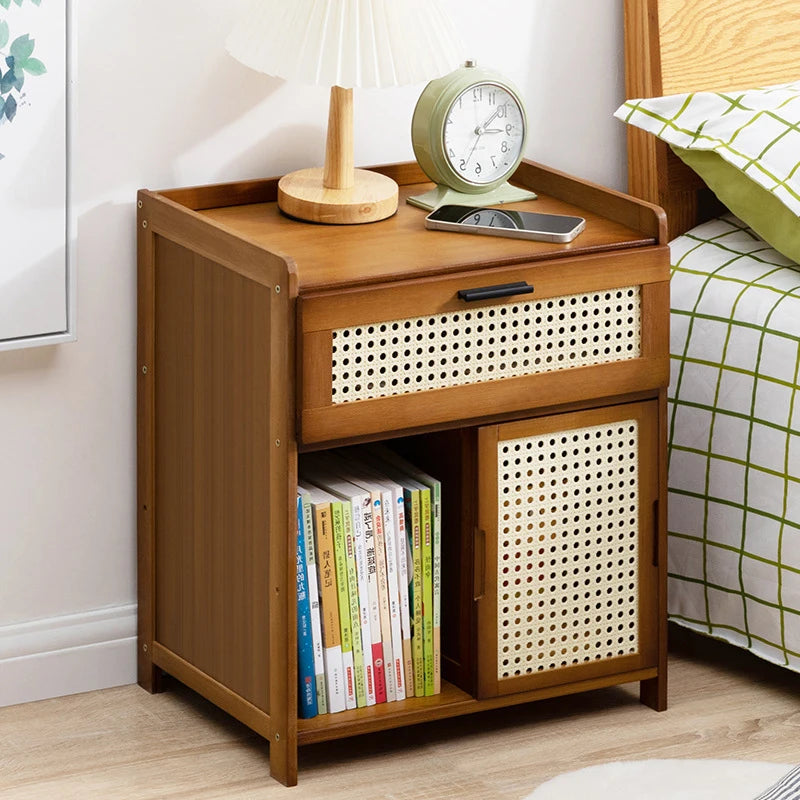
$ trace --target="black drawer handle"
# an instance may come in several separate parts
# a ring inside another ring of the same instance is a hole
[[[526,282],[522,281],[512,283],[459,290],[458,297],[464,301],[468,302],[533,293],[534,287]]]

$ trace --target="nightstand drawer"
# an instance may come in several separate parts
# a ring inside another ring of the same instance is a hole
[[[300,338],[302,353],[300,441],[304,443],[338,440],[392,430],[412,430],[455,418],[472,418],[524,410],[548,397],[547,404],[580,400],[581,388],[594,398],[604,383],[615,394],[654,388],[667,384],[667,364],[663,355],[666,330],[655,330],[649,320],[656,315],[663,319],[668,303],[668,260],[665,247],[650,248],[452,275],[344,291],[306,295],[300,301]],[[466,300],[464,290],[501,286],[509,292],[490,291],[487,299]]]

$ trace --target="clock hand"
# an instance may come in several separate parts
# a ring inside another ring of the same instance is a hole
[[[465,160],[465,164],[468,163],[478,144],[481,136],[485,133],[502,133],[504,129],[498,129],[496,128],[490,129],[486,127],[497,117],[500,112],[499,106],[490,117],[481,125],[477,126],[474,130],[476,137],[475,141]]]
[[[476,131],[480,130],[481,132],[485,132],[487,127],[499,114],[500,108],[498,107],[495,111]]]
[[[481,133],[477,133],[475,140],[468,154],[464,160],[465,167],[469,161],[476,148],[478,144],[480,139]]]

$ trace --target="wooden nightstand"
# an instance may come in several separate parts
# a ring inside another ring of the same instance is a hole
[[[643,702],[659,710],[666,707],[666,561],[665,452],[669,275],[664,216],[659,208],[524,161],[514,180],[539,192],[539,200],[511,206],[587,217],[587,229],[569,246],[424,230],[424,212],[403,201],[430,188],[414,163],[382,169],[401,184],[401,205],[395,217],[365,226],[321,226],[290,220],[276,209],[277,179],[139,194],[139,491],[139,683],[155,692],[163,669],[269,739],[271,773],[284,784],[296,783],[298,745],[639,680]],[[443,693],[298,721],[297,709],[294,517],[298,459],[307,450],[396,438],[443,484],[442,587]],[[465,302],[458,290],[522,282],[533,285],[533,293]]]

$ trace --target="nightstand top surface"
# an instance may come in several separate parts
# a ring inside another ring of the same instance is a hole
[[[272,197],[277,179],[160,193],[231,233],[295,264],[300,292],[356,286],[568,257],[589,253],[649,246],[659,243],[658,214],[648,206],[618,193],[585,184],[529,163],[524,163],[514,181],[531,187],[540,195],[537,200],[509,204],[508,208],[586,217],[586,229],[569,245],[428,230],[424,226],[425,211],[406,203],[406,197],[427,191],[433,184],[419,181],[422,176],[415,165],[398,165],[386,168],[400,183],[400,200],[397,214],[383,221],[358,225],[325,225],[294,220],[281,213]],[[582,202],[581,189],[585,186],[587,202]]]

